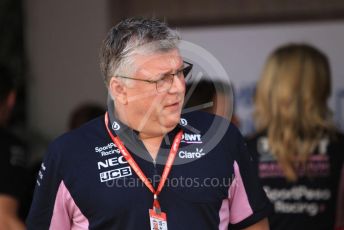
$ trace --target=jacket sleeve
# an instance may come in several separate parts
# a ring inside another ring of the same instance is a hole
[[[49,148],[42,163],[37,177],[33,200],[31,206],[29,214],[26,221],[27,227],[28,230],[33,229],[37,230],[44,229],[54,229],[53,225],[52,227],[53,222],[60,221],[60,229],[70,229],[70,222],[69,218],[68,213],[63,207],[63,200],[59,199],[59,195],[62,186],[64,186],[61,174],[61,156],[57,149],[57,145],[53,143]]]
[[[232,179],[232,183],[229,189],[229,196],[230,214],[229,229],[242,229],[254,224],[269,215],[272,210],[272,206],[261,185],[257,173],[255,162],[252,156],[249,152],[246,144],[241,134],[237,130],[236,141],[236,148],[232,150],[234,157],[234,161],[233,165],[234,171],[234,178]]]

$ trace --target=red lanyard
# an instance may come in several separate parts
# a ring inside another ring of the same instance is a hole
[[[111,132],[108,126],[108,114],[106,111],[105,118],[105,125],[107,129],[109,135],[114,143],[118,148],[126,160],[137,175],[154,195],[153,207],[160,210],[160,205],[158,201],[158,197],[167,179],[169,173],[171,169],[180,144],[182,138],[183,132],[182,130],[179,131],[174,139],[167,161],[165,165],[163,173],[157,189],[155,190],[153,186],[137,164],[122,142],[118,136],[114,136]]]

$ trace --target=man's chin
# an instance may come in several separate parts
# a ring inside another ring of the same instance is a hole
[[[178,124],[180,120],[180,118],[176,119],[167,120],[162,122],[162,127],[164,131],[165,132],[169,132],[173,130]]]

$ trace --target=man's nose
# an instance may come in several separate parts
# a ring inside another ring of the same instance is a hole
[[[184,77],[179,77],[178,75],[174,75],[173,78],[172,86],[171,87],[169,91],[169,93],[176,93],[184,91],[185,87],[185,81]]]

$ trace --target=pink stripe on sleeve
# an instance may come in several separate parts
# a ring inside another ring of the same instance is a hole
[[[220,219],[219,226],[219,230],[226,230],[228,229],[229,219],[229,201],[228,199],[224,199],[221,206],[219,214]]]
[[[49,229],[52,230],[68,229],[75,230],[84,230],[88,229],[89,223],[87,218],[82,214],[80,210],[75,203],[63,181],[61,181],[56,197],[55,202],[51,223]]]
[[[253,211],[249,203],[248,198],[245,187],[243,183],[239,168],[239,167],[236,161],[234,163],[234,171],[235,177],[229,189],[229,222],[233,224],[239,223],[241,221],[253,214]]]
[[[228,223],[234,224],[238,223],[253,214],[253,211],[249,203],[246,191],[245,189],[237,162],[235,160],[234,165],[234,174],[235,176],[228,190],[228,198],[224,199],[221,206],[219,213],[220,221],[219,226],[219,230],[228,230]]]

